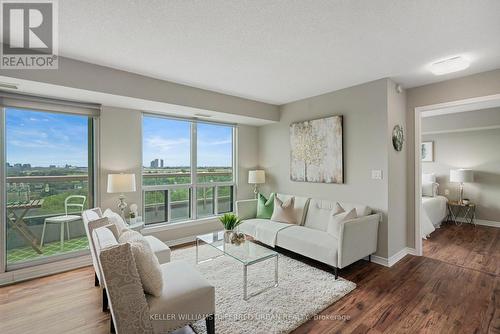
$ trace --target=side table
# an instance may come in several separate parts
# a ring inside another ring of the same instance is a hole
[[[464,222],[457,219],[463,217],[466,223],[474,224],[476,227],[475,219],[475,215],[476,205],[473,203],[464,204],[457,201],[448,201],[447,205],[448,211],[447,221],[453,221],[456,225],[460,225]]]

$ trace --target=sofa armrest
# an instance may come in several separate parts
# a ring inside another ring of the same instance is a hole
[[[248,200],[242,200],[236,201],[236,214],[241,220],[250,219],[256,218],[257,212],[257,199],[250,199]]]
[[[376,252],[378,240],[378,228],[381,217],[380,214],[374,214],[357,218],[340,223],[340,228],[338,250],[338,267],[341,268],[345,267],[354,262]]]

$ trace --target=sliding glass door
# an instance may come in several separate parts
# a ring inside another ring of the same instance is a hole
[[[94,117],[85,115],[60,113],[5,107],[3,111],[4,147],[4,179],[2,183],[4,197],[2,205],[5,216],[3,229],[5,233],[5,260],[8,270],[56,260],[87,253],[88,244],[81,216],[81,211],[94,205],[94,149]]]

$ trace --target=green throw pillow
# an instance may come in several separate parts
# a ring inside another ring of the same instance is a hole
[[[256,218],[265,219],[270,219],[273,213],[274,205],[274,198],[275,194],[273,193],[270,194],[269,199],[266,199],[265,196],[259,193],[258,196],[257,210],[257,214]]]

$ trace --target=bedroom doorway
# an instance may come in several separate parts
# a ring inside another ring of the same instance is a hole
[[[493,182],[498,182],[500,171],[490,170],[491,166],[486,164],[481,156],[486,156],[498,148],[500,136],[500,94],[419,107],[415,108],[415,246],[417,255],[435,252],[440,245],[436,240],[450,237],[449,233],[462,233],[464,229],[458,229],[462,224],[478,222],[477,209],[477,202],[481,202],[480,221],[482,225],[489,223],[488,217],[498,216],[498,212],[489,212],[485,210],[489,203],[484,203],[490,198],[500,198],[500,187],[478,191],[479,184],[473,180],[479,178],[483,184],[490,178]],[[484,191],[493,192],[485,196]],[[467,224],[466,229],[475,226]],[[492,220],[490,224],[498,224]],[[448,233],[445,238],[444,230]],[[473,145],[481,148],[475,149]]]

